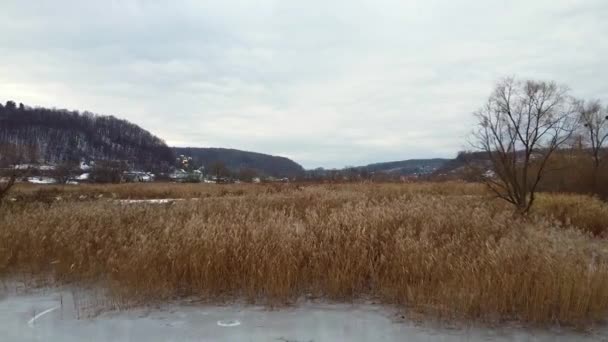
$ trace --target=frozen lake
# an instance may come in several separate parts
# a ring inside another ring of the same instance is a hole
[[[94,313],[95,300],[83,300],[82,296],[70,291],[48,290],[30,292],[29,294],[3,293],[0,298],[0,340],[7,341],[212,341],[395,341],[552,341],[608,341],[608,331],[604,329],[583,333],[557,329],[528,329],[509,327],[499,329],[464,327],[455,328],[437,323],[431,323],[421,326],[405,320],[393,309],[371,304],[322,304],[306,303],[296,307],[273,310],[264,307],[239,305],[215,306],[188,303],[180,304],[168,304],[154,308]]]

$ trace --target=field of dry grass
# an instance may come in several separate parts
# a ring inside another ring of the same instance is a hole
[[[588,324],[608,318],[608,240],[604,239],[608,230],[608,204],[586,196],[542,195],[530,218],[517,218],[504,204],[490,199],[481,185],[460,183],[419,183],[411,184],[270,185],[142,184],[104,186],[37,187],[19,185],[0,208],[0,279],[52,275],[56,282],[93,282],[107,286],[118,300],[160,300],[196,295],[211,300],[244,298],[250,301],[281,305],[305,296],[345,301],[368,297],[439,317],[488,321],[511,320],[538,323]],[[166,204],[124,204],[115,199],[128,199],[183,198],[187,200]]]

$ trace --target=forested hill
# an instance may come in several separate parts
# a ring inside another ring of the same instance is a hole
[[[264,154],[233,149],[219,148],[203,148],[181,147],[174,147],[173,149],[176,155],[183,155],[192,157],[196,165],[201,165],[208,167],[215,163],[220,162],[233,172],[238,172],[244,169],[250,169],[261,175],[280,177],[295,177],[303,174],[304,170],[302,166],[288,158]]]
[[[13,149],[20,158],[20,162],[35,162],[58,163],[63,161],[96,160],[115,160],[128,161],[133,168],[152,169],[174,164],[173,152],[164,141],[138,126],[125,120],[118,119],[112,116],[103,116],[85,112],[71,111],[60,109],[34,108],[8,101],[5,106],[0,103],[0,152],[9,153],[9,149]]]
[[[449,159],[436,158],[434,159],[416,159],[370,164],[366,166],[360,167],[370,172],[375,172],[390,173],[404,175],[430,173],[439,168],[449,161]]]

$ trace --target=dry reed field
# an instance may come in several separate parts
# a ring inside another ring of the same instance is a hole
[[[257,185],[161,184],[49,187],[18,186],[0,208],[0,278],[51,276],[57,283],[92,282],[106,286],[118,301],[145,302],[194,296],[213,301],[242,298],[252,302],[280,305],[305,297],[344,301],[367,298],[448,319],[471,319],[485,321],[516,320],[535,323],[589,324],[604,320],[608,314],[608,241],[604,238],[608,228],[608,204],[590,197],[552,194],[541,195],[529,218],[516,217],[503,203],[491,199],[481,185],[460,183],[417,183],[411,184]],[[168,204],[126,204],[115,199],[178,198],[189,199]]]

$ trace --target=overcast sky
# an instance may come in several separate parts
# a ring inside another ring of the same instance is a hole
[[[608,100],[608,0],[448,0],[290,1],[286,0],[224,1],[21,1],[1,0],[0,5],[0,101],[13,100],[29,105],[85,110],[131,120],[176,146],[227,147],[287,156],[307,167],[336,167],[415,158],[451,157],[466,146],[465,139],[473,125],[472,112],[482,105],[499,77],[514,75],[524,78],[552,79],[570,86],[576,96]]]

